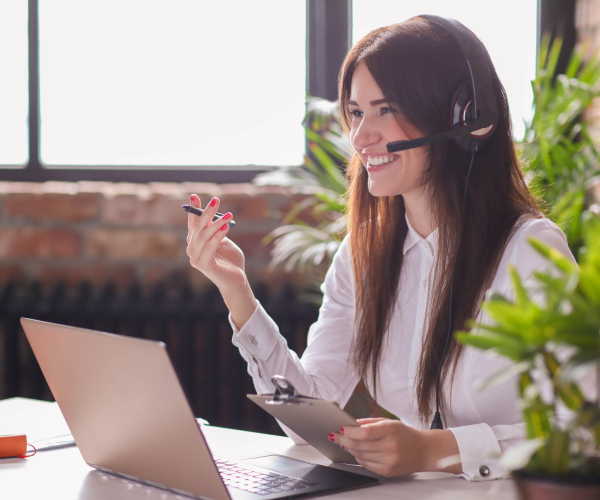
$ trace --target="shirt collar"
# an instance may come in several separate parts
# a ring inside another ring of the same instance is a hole
[[[403,250],[403,255],[405,255],[413,246],[422,241],[426,247],[433,255],[437,249],[438,237],[438,227],[426,238],[424,238],[414,229],[405,212],[405,218],[408,228],[408,233],[405,240]]]

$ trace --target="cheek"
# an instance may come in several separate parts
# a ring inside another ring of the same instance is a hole
[[[420,133],[409,124],[401,120],[400,124],[395,117],[389,120],[386,124],[385,130],[386,138],[389,139],[388,142],[399,140],[408,140],[415,139],[424,135]]]

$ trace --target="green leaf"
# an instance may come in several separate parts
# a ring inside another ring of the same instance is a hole
[[[527,353],[526,346],[521,342],[517,340],[513,337],[505,336],[499,334],[482,332],[476,335],[464,332],[459,332],[455,334],[458,341],[466,345],[469,345],[481,349],[486,350],[490,349],[500,354],[515,360],[521,360],[523,356]]]
[[[542,438],[537,438],[535,439],[530,439],[519,443],[507,449],[502,455],[499,461],[500,464],[510,471],[517,470],[525,468],[528,463],[537,450],[545,444],[546,440]]]
[[[566,273],[571,273],[578,274],[578,269],[577,265],[567,258],[564,254],[553,248],[536,238],[529,238],[528,240],[533,247],[541,254],[551,261],[553,263],[562,271]]]
[[[346,190],[347,190],[345,178],[336,163],[320,145],[316,143],[312,143],[309,147],[311,152],[318,161],[320,166],[324,171],[324,172],[327,177],[327,181],[330,188],[341,195],[345,194]]]
[[[483,380],[476,381],[474,385],[475,389],[482,390],[499,385],[520,374],[531,369],[534,365],[531,359],[526,361],[522,361],[511,365],[506,369],[499,372]]]
[[[580,410],[585,402],[585,399],[581,391],[577,385],[573,383],[562,383],[558,382],[560,383],[555,383],[555,389],[558,395],[567,407],[568,408],[574,411]]]
[[[531,302],[525,289],[523,286],[515,267],[512,264],[509,268],[509,274],[514,288],[516,293],[516,301],[519,306],[525,307],[531,304]]]

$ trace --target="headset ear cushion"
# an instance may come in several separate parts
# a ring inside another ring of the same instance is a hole
[[[474,121],[474,109],[472,105],[472,99],[469,85],[465,82],[456,91],[452,101],[451,114],[451,128],[453,129],[461,127]],[[490,127],[490,129],[487,133],[479,135],[472,133],[454,138],[456,144],[463,150],[469,152],[474,152],[480,150],[489,139],[494,127]]]

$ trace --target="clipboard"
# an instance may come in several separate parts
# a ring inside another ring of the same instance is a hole
[[[353,417],[339,407],[337,403],[316,398],[299,395],[291,383],[281,376],[277,375],[271,379],[276,388],[274,394],[247,395],[248,398],[289,428],[333,462],[351,464],[357,464],[355,457],[330,440],[327,436],[331,433],[338,433],[342,427],[359,425]]]

